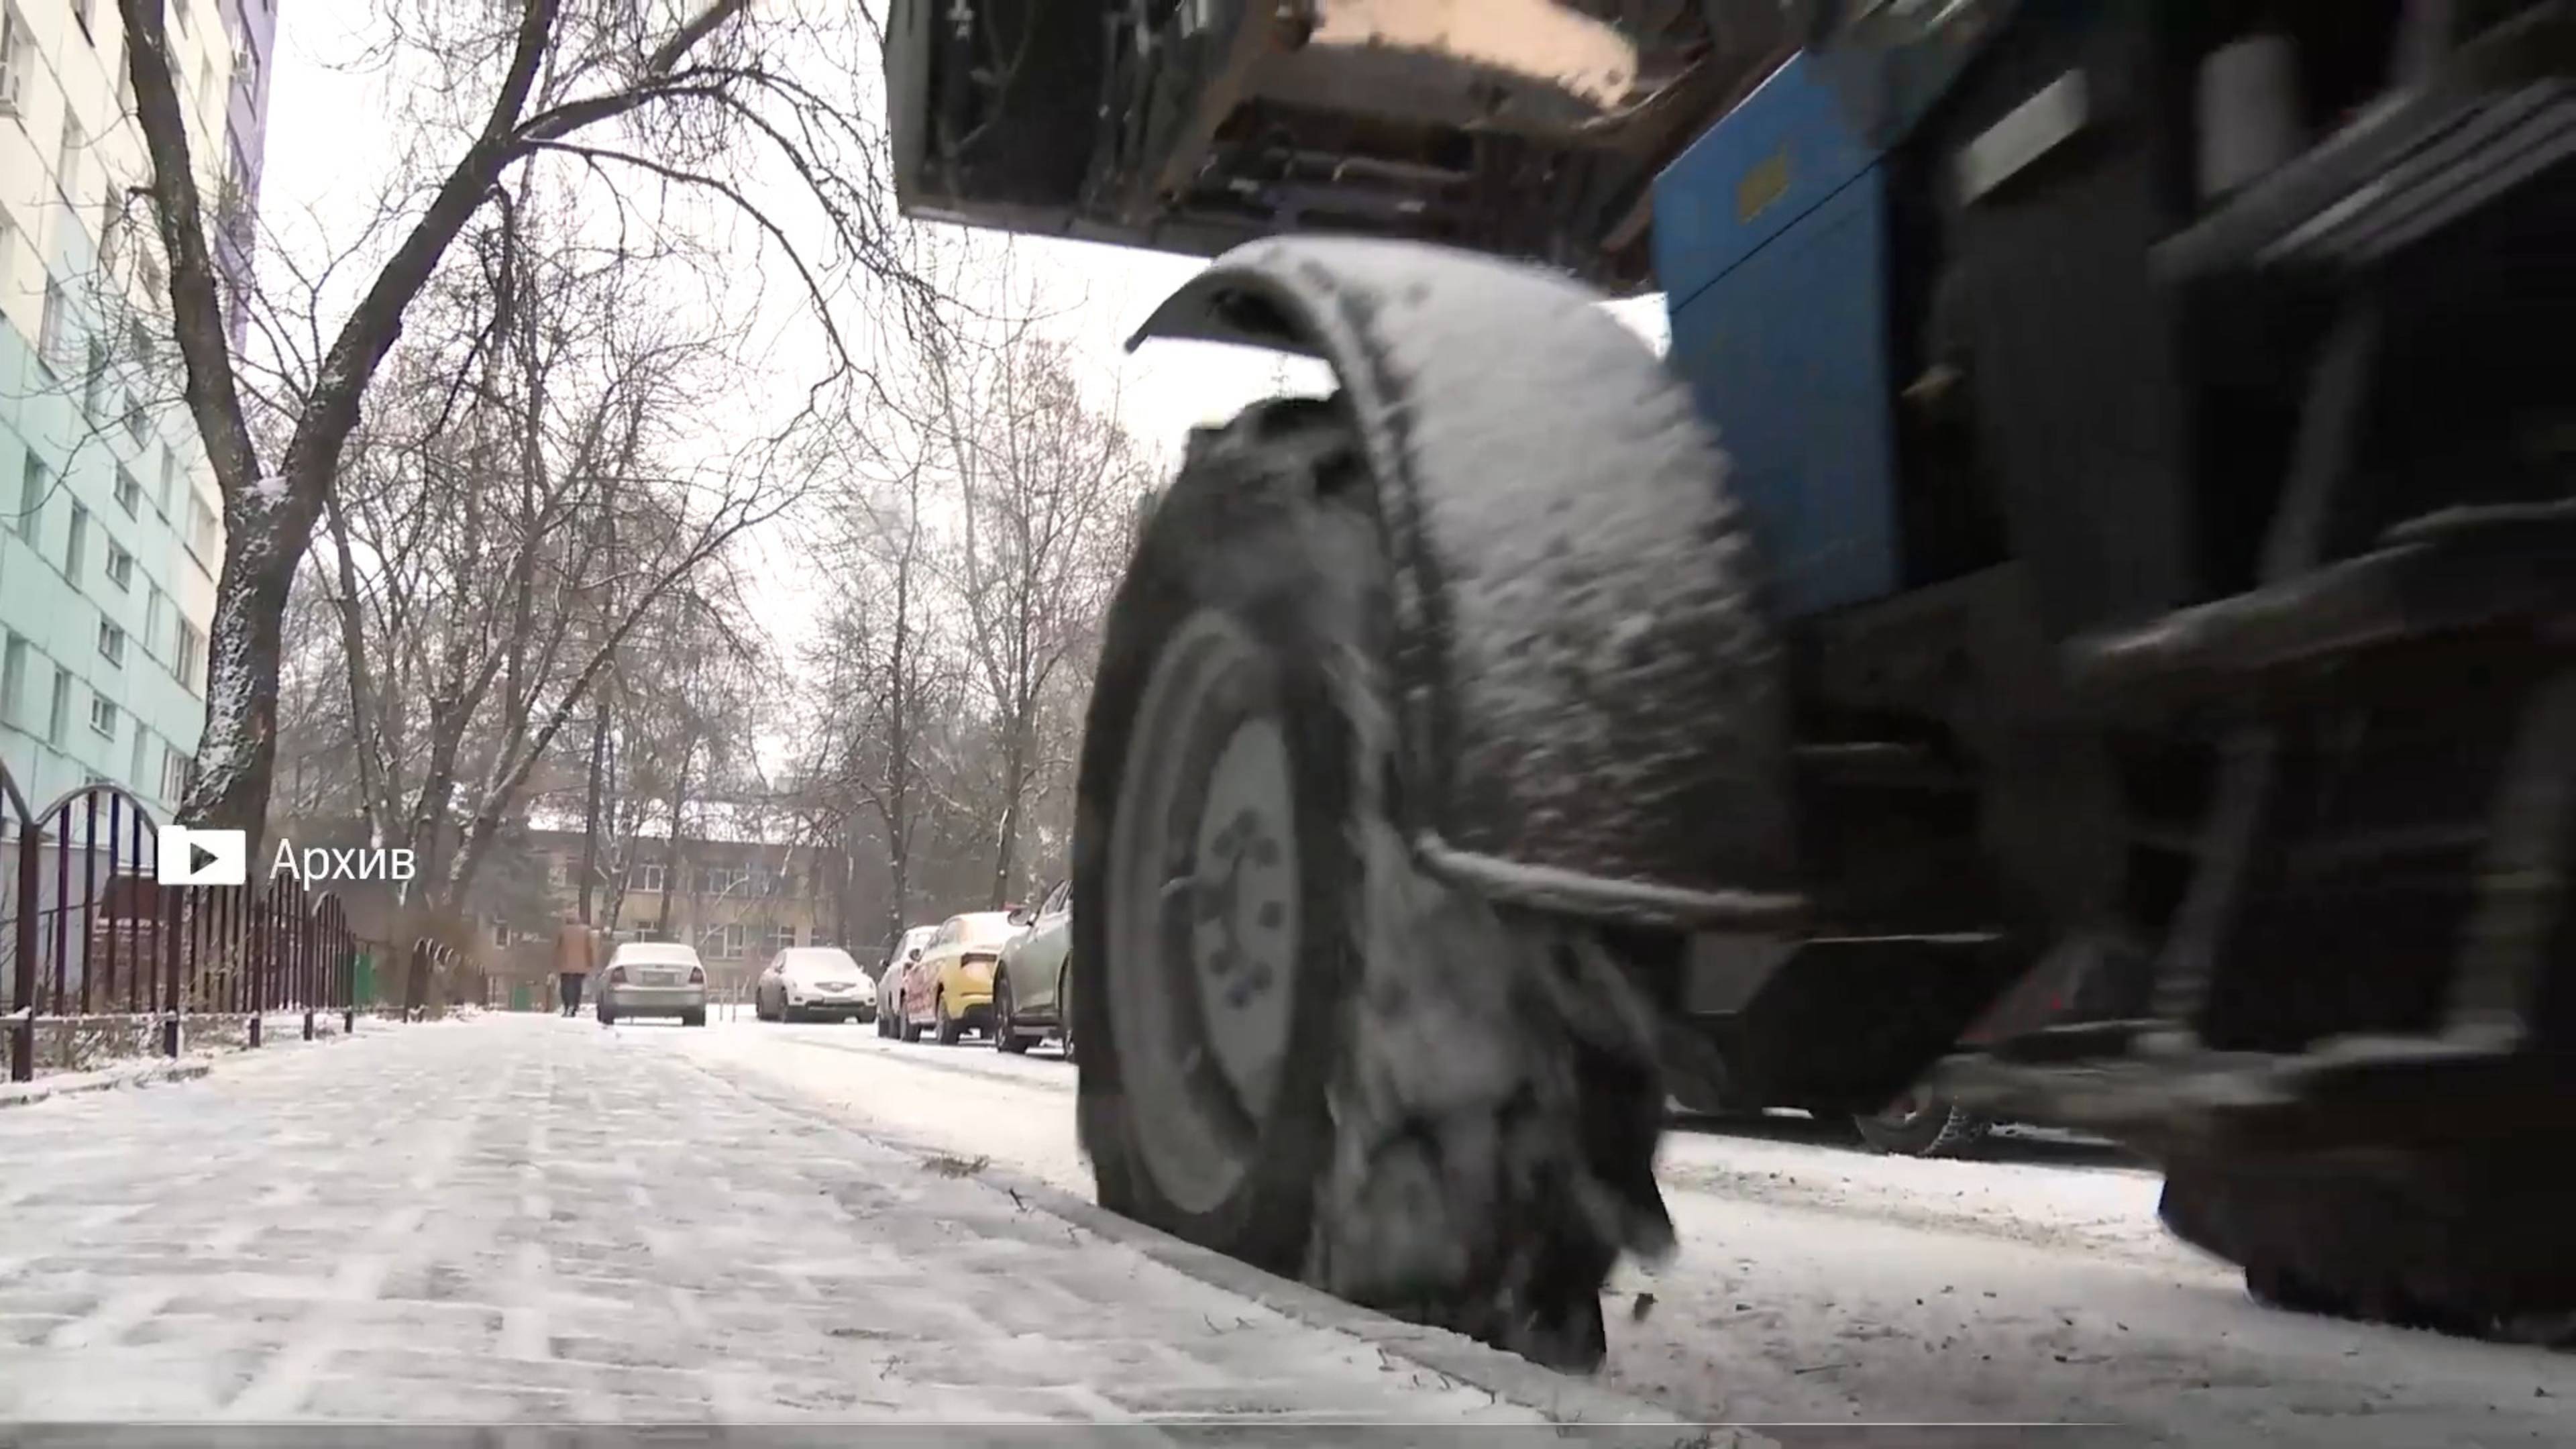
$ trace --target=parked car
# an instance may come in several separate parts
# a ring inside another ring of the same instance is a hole
[[[783,948],[755,982],[755,1017],[765,1021],[793,1021],[809,1019],[872,1021],[877,1016],[878,987],[850,953],[833,945]]]
[[[902,1038],[916,1042],[926,1029],[943,1045],[955,1045],[967,1030],[990,1030],[992,974],[1001,949],[1018,930],[1007,911],[960,914],[943,923],[910,971],[905,984]]]
[[[879,1007],[876,1018],[878,1036],[893,1038],[899,1036],[904,1014],[905,984],[911,971],[939,927],[925,925],[906,930],[878,970],[876,981]]]
[[[692,1026],[706,1025],[707,975],[697,952],[685,943],[630,941],[615,947],[598,991],[598,1019],[605,1025],[630,1017],[670,1017]]]
[[[1063,1039],[1065,1057],[1072,1059],[1074,1050],[1065,1008],[1070,980],[1070,881],[1058,883],[1035,909],[1012,913],[1012,921],[1023,929],[1003,947],[992,985],[993,1044],[1002,1053],[1022,1053],[1052,1033]]]

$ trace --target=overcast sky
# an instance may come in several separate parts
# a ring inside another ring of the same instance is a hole
[[[1116,405],[1131,430],[1176,455],[1179,440],[1190,426],[1220,421],[1276,389],[1280,359],[1263,352],[1204,344],[1162,342],[1127,355],[1122,343],[1162,299],[1205,264],[1194,259],[1055,240],[1024,239],[1015,244],[1014,270],[1041,279],[1053,304],[1064,309],[1052,329],[1082,352],[1115,390]],[[400,147],[400,131],[379,81],[352,69],[378,6],[338,0],[297,0],[282,7],[272,86],[261,202],[266,226],[283,233],[346,232],[375,196],[370,178],[387,174]],[[783,535],[756,540],[765,597],[755,602],[783,652],[805,638],[817,588],[826,588]],[[1659,299],[1645,298],[1617,309],[1639,331],[1659,343],[1664,329]],[[1322,380],[1322,369],[1299,361],[1290,368],[1291,384],[1304,391]]]

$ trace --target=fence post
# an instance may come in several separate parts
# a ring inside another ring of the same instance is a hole
[[[19,798],[14,783],[7,784],[6,802],[18,826],[18,907],[16,915],[9,1072],[13,1081],[29,1081],[33,1077],[39,945],[37,906],[41,898],[40,847],[42,831]]]
[[[265,983],[265,965],[268,951],[270,900],[250,894],[257,887],[245,885],[245,948],[242,965],[244,994],[249,1011],[247,1038],[249,1047],[257,1050],[263,1043],[266,1006]]]
[[[165,902],[160,944],[162,948],[162,1055],[173,1058],[180,1054],[182,1046],[181,1014],[183,1007],[180,966],[184,889],[157,887]]]
[[[315,1018],[313,980],[318,935],[316,913],[313,903],[302,900],[299,892],[297,915],[297,995],[302,1008],[302,1034],[305,1041],[315,1038]]]

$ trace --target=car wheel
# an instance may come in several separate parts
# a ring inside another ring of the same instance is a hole
[[[898,1036],[900,1040],[908,1044],[919,1042],[923,1034],[922,1026],[906,1011],[901,1013]]]
[[[1056,995],[1056,1013],[1060,1053],[1063,1061],[1077,1062],[1074,1020],[1070,992],[1071,982],[1070,975],[1071,959],[1068,954],[1064,965],[1060,966]]]
[[[1851,1122],[1865,1142],[1883,1153],[1928,1158],[1960,1155],[1984,1140],[1991,1130],[1991,1120],[1943,1099],[1909,1091],[1879,1113],[1855,1115]]]
[[[1668,983],[1670,942],[1620,939],[1533,913],[1504,911],[1418,871],[1385,801],[1394,707],[1378,663],[1390,607],[1372,489],[1348,415],[1329,402],[1259,404],[1193,450],[1152,516],[1111,610],[1084,738],[1074,845],[1073,947],[1089,975],[1069,1005],[1080,1054],[1077,1124],[1104,1206],[1255,1266],[1563,1368],[1594,1368],[1607,1350],[1600,1291],[1621,1251],[1667,1253],[1674,1239],[1651,1170],[1664,1105],[1646,983]],[[1428,1060],[1416,1043],[1447,1038],[1469,1046]],[[1578,1026],[1565,999],[1596,1003]]]
[[[934,1024],[936,1039],[939,1045],[950,1046],[957,1045],[963,1034],[964,1028],[961,1022],[950,1014],[944,991],[934,998]]]
[[[616,1018],[614,1012],[604,1003],[599,1006],[597,1012],[598,1020],[604,1026],[613,1025]]]
[[[997,973],[994,983],[992,1002],[990,1008],[992,1025],[990,1035],[996,1051],[1007,1054],[1025,1054],[1036,1041],[1036,1037],[1020,1033],[1015,1028],[1015,1006],[1006,974]]]
[[[702,1009],[685,1013],[682,1019],[683,1025],[693,1027],[703,1027],[707,1025],[708,1018],[705,1010]]]

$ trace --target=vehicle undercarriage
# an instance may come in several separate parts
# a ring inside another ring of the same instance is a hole
[[[1998,1114],[2107,1132],[2166,1166],[2166,1220],[2281,1304],[2476,1332],[2559,1333],[2576,1307],[2575,1187],[2555,1165],[2576,1135],[2576,660],[2576,407],[2564,377],[2576,124],[2567,3],[1854,4],[1146,0],[900,6],[888,44],[899,182],[910,214],[1219,257],[1144,329],[1322,356],[1344,384],[1331,403],[1271,402],[1194,441],[1114,605],[1083,756],[1073,949],[1108,979],[1077,998],[1084,1134],[1107,1205],[1340,1294],[1565,1365],[1599,1358],[1599,1284],[1615,1256],[1671,1244],[1650,1169],[1677,1022],[1766,1100],[1866,1112],[1919,1081]],[[1968,1025],[2035,970],[2079,979],[2088,1010],[1957,1050]],[[1675,318],[1668,368],[1592,304],[1653,284]]]

